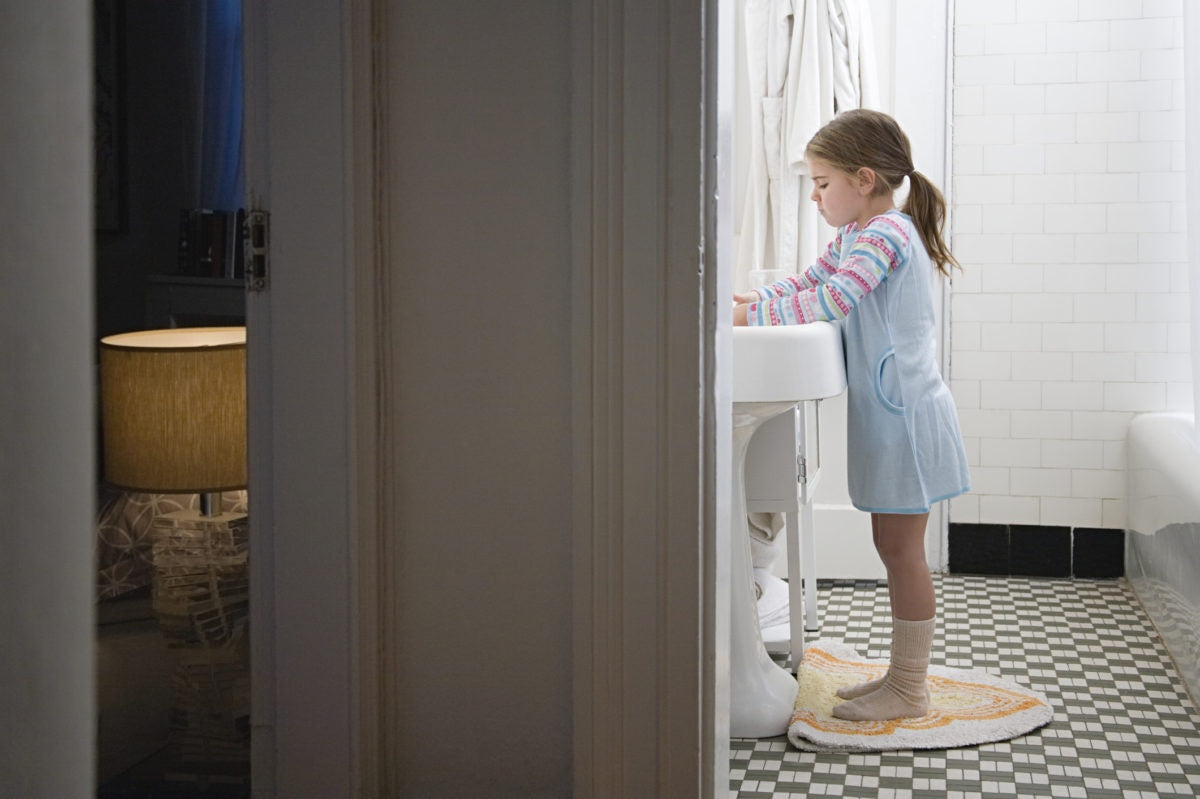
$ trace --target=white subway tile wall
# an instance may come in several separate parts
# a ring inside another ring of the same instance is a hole
[[[974,475],[974,492],[951,502],[952,522],[1124,528],[1125,428],[1137,412],[1191,410],[1184,199],[1182,0],[956,0],[954,10],[953,249],[967,270],[954,279],[951,318],[951,378]]]

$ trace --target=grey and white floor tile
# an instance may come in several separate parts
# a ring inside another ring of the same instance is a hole
[[[860,753],[815,753],[798,751],[783,738],[731,740],[730,798],[773,799],[826,796],[910,799],[942,797],[989,799],[993,797],[1079,797],[1083,799],[1193,799],[1200,795],[1200,714],[1147,615],[1124,580],[1072,580],[936,575],[940,620],[931,662],[955,668],[980,669],[1008,677],[1045,694],[1056,710],[1051,724],[1015,740],[958,749]],[[887,658],[891,623],[886,585],[872,581],[821,581],[818,593],[821,629],[810,637],[844,641],[869,658]]]

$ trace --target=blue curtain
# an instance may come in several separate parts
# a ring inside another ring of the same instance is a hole
[[[201,65],[200,70],[199,128],[201,132],[198,171],[199,208],[234,210],[243,206],[243,150],[242,143],[243,99],[242,78],[243,74],[241,0],[205,0],[201,4],[201,24],[196,32],[200,40]]]

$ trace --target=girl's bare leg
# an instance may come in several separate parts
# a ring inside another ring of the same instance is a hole
[[[843,699],[854,699],[872,692],[882,686],[885,678],[881,678],[840,688],[836,692],[837,696]],[[879,552],[879,535],[878,514],[872,514],[871,519],[873,540],[875,548]],[[894,607],[895,603],[894,590],[894,581],[889,573],[887,580],[891,615],[895,616]]]
[[[925,559],[924,532],[928,517],[924,514],[872,514],[874,542],[887,571],[893,616],[892,657],[888,672],[882,680],[852,689],[857,697],[834,708],[834,715],[840,718],[854,720],[877,720],[921,716],[928,712],[929,697],[925,682],[932,640],[936,602],[932,579]]]

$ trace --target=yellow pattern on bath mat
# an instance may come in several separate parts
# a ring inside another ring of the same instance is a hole
[[[852,736],[880,736],[893,734],[900,730],[919,731],[942,727],[958,722],[988,722],[1033,709],[1045,704],[1035,697],[999,686],[930,674],[928,681],[931,697],[931,711],[923,717],[880,721],[846,721],[832,716],[833,707],[841,701],[835,694],[838,688],[881,677],[886,671],[886,663],[871,663],[839,657],[814,644],[805,650],[798,677],[799,687],[792,724],[802,723],[815,731]]]

